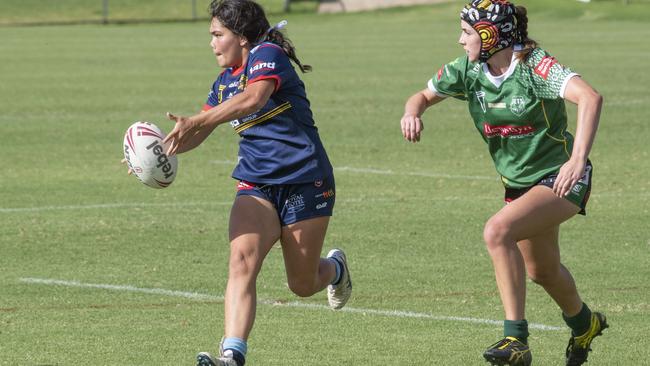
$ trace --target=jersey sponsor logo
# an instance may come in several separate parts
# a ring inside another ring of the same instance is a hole
[[[289,213],[295,213],[301,211],[305,208],[304,198],[303,195],[299,194],[295,194],[291,196],[285,201],[285,207]]]
[[[553,65],[557,63],[557,61],[554,57],[548,56],[546,56],[542,58],[542,59],[537,65],[534,69],[534,72],[539,75],[544,79],[547,79],[550,71]]]
[[[230,121],[230,123],[231,127],[236,128],[245,123],[257,117],[257,114],[253,114],[243,118],[237,119]]]
[[[323,192],[319,194],[315,195],[315,198],[319,198],[322,197],[327,199],[335,196],[335,192],[333,189],[329,189],[329,190]]]
[[[251,127],[261,123],[270,119],[278,115],[292,107],[289,102],[285,102],[279,106],[260,115],[256,113],[241,119],[235,120],[230,123],[233,128],[235,128],[235,132],[240,133],[245,130]]]
[[[229,86],[226,87],[230,88],[234,88],[238,86],[239,84],[239,80],[235,81],[234,81],[227,85]]]
[[[485,122],[483,126],[484,133],[487,138],[491,138],[499,136],[504,138],[511,137],[515,138],[518,137],[522,137],[530,135],[535,132],[535,128],[532,126],[497,125],[491,125]]]
[[[240,123],[246,123],[258,117],[258,115],[257,113],[253,113],[253,114],[246,116],[240,119],[239,118]]]
[[[249,74],[253,74],[256,72],[263,70],[274,70],[276,66],[276,62],[258,62],[249,68]]]
[[[327,207],[328,203],[326,202],[321,203],[316,205],[316,209],[319,210]]]
[[[518,116],[521,116],[526,110],[526,99],[522,96],[515,96],[511,98],[510,107],[510,111],[514,114]]]
[[[484,113],[486,113],[485,94],[485,92],[481,91],[476,91],[475,94],[480,104],[481,108]]]

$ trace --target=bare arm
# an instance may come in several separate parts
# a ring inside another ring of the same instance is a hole
[[[553,189],[556,194],[561,197],[567,195],[583,174],[586,163],[594,141],[599,122],[603,100],[602,96],[580,77],[574,77],[569,80],[564,93],[564,98],[569,101],[577,105],[577,123],[575,139],[570,159],[562,167],[555,182]]]
[[[168,118],[176,122],[174,129],[169,133],[164,142],[173,141],[167,153],[170,154],[182,153],[190,150],[201,144],[212,132],[218,125],[239,118],[246,116],[259,110],[265,105],[275,89],[275,81],[271,79],[263,79],[248,85],[244,91],[234,96],[230,99],[209,110],[190,117],[176,116],[168,112]]]
[[[410,97],[405,104],[405,111],[400,123],[401,125],[402,133],[405,139],[411,142],[418,142],[420,139],[420,135],[424,128],[421,116],[427,108],[445,99],[437,95],[429,89],[423,89]]]

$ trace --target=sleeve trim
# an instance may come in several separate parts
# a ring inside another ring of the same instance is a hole
[[[574,77],[575,76],[581,76],[577,73],[575,73],[573,72],[566,76],[566,77],[562,83],[562,84],[559,91],[559,96],[564,99],[564,95],[566,87],[570,79]]]
[[[436,95],[443,98],[447,98],[449,96],[444,94],[443,94],[436,89],[433,83],[433,79],[430,79],[427,84],[429,90],[433,92]]]
[[[248,81],[248,85],[261,80],[270,79],[275,81],[275,85],[274,92],[278,91],[281,85],[281,78],[277,75],[261,75],[259,76],[254,78]]]

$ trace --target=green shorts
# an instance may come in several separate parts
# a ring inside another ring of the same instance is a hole
[[[587,161],[586,167],[583,175],[564,198],[573,203],[581,209],[579,214],[586,215],[586,206],[591,191],[593,167],[590,161]],[[505,202],[508,203],[518,198],[524,194],[534,186],[541,185],[552,188],[557,177],[557,173],[553,173],[545,177],[532,186],[524,188],[505,188]]]

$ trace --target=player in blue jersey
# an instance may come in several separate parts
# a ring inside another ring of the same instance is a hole
[[[592,167],[588,157],[598,126],[602,97],[578,75],[560,63],[528,37],[526,9],[504,0],[474,0],[465,6],[461,14],[461,34],[459,42],[466,54],[443,66],[429,82],[428,87],[409,98],[401,122],[402,133],[408,141],[419,142],[423,127],[421,116],[427,108],[450,97],[467,101],[470,113],[477,129],[488,146],[491,156],[504,184],[506,205],[486,222],[483,235],[494,267],[497,285],[505,312],[504,338],[491,346],[484,352],[485,359],[494,365],[531,365],[532,358],[528,344],[528,325],[525,317],[526,271],[532,280],[542,286],[562,310],[563,318],[572,331],[566,354],[566,366],[582,365],[586,361],[592,340],[608,326],[604,315],[590,310],[582,301],[570,272],[560,261],[559,238],[559,224],[584,211],[590,191]],[[578,113],[575,139],[567,130],[565,99],[577,105]]]
[[[256,310],[256,279],[266,256],[276,241],[281,241],[289,288],[298,296],[307,297],[327,288],[330,307],[340,310],[350,298],[352,287],[345,254],[339,249],[332,249],[324,259],[320,257],[329,221],[335,202],[335,185],[332,168],[315,126],[303,83],[292,66],[291,60],[304,72],[312,68],[299,62],[292,44],[279,30],[286,22],[271,27],[261,6],[250,0],[215,0],[210,4],[211,20],[209,31],[212,37],[210,44],[219,65],[224,69],[213,84],[202,113],[189,117],[167,114],[177,124],[164,141],[171,143],[168,154],[187,152],[202,143],[218,125],[228,122],[240,137],[238,162],[232,176],[238,181],[236,197],[231,212],[229,228],[230,244],[229,274],[225,297],[225,334],[220,345],[220,356],[213,356],[206,352],[199,353],[197,360],[200,366],[244,366],[248,339],[253,326]]]

